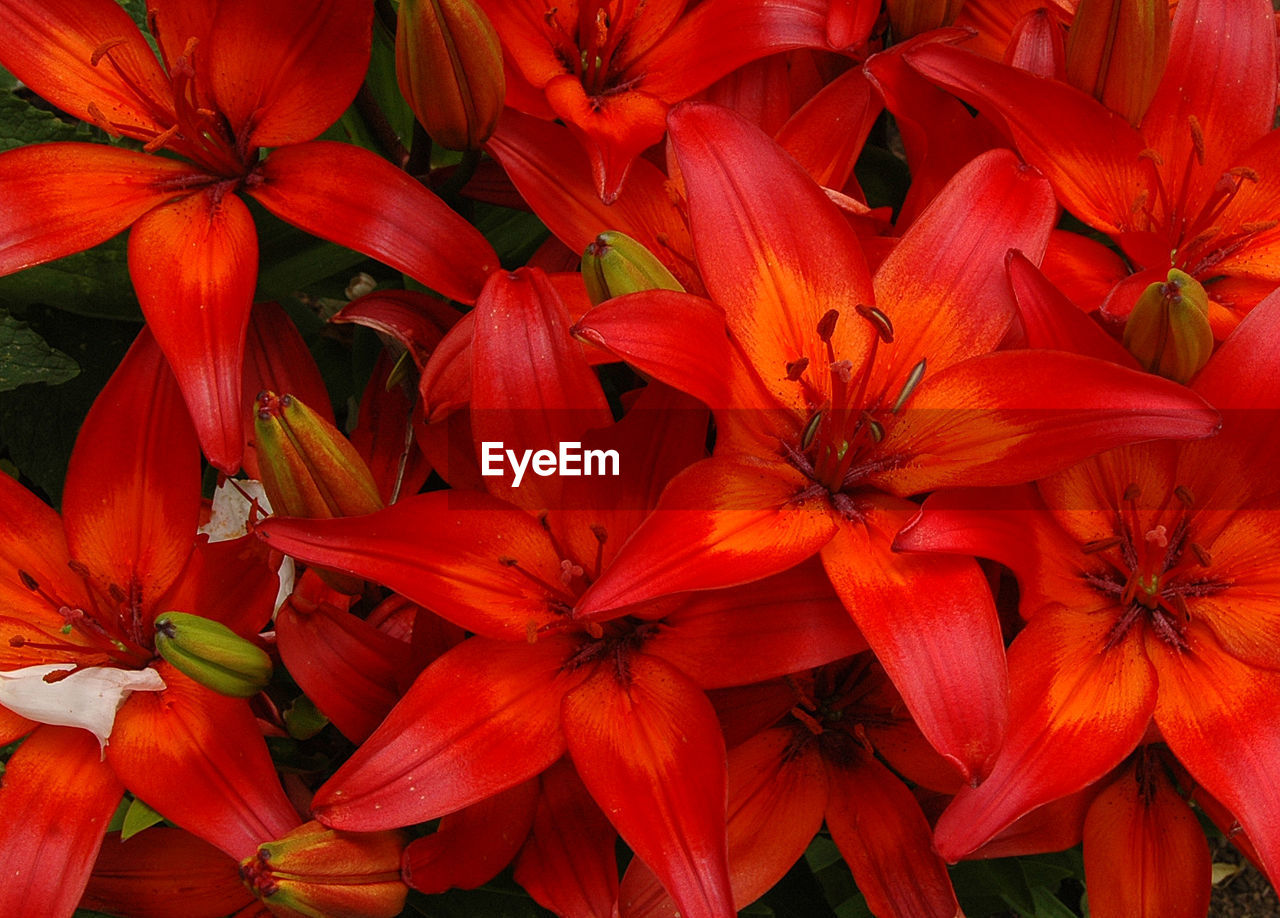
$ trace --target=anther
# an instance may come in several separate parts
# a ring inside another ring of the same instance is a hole
[[[91,54],[90,59],[91,66],[96,67],[103,57],[109,53],[112,49],[125,42],[124,37],[117,37],[108,40],[99,45]]]
[[[1203,166],[1205,161],[1205,144],[1203,132],[1199,122],[1195,115],[1188,115],[1188,125],[1196,158],[1199,165]]]
[[[790,381],[798,381],[806,370],[810,362],[808,357],[803,356],[794,361],[790,361],[785,364],[786,374],[786,378]]]
[[[926,368],[926,359],[922,358],[909,372],[907,379],[890,412],[896,414],[907,401],[925,374]]]
[[[77,576],[83,579],[90,577],[90,572],[87,566],[78,560],[70,559],[67,563],[68,568]]]
[[[1195,555],[1200,566],[1205,567],[1210,567],[1212,559],[1210,553],[1198,543],[1192,542],[1189,547]]]
[[[823,316],[820,320],[817,326],[817,333],[822,341],[829,344],[833,335],[839,316],[838,310],[830,309]]]
[[[108,587],[108,593],[112,600],[120,604],[125,604],[127,601],[127,597],[122,588],[112,582]]]
[[[18,572],[20,580],[25,588],[33,592],[38,592],[40,588],[38,582],[26,571],[20,569]]]
[[[1194,496],[1190,489],[1182,485],[1178,485],[1174,490],[1174,494],[1185,507],[1189,509],[1194,506]]]
[[[1141,495],[1141,488],[1135,483],[1130,483],[1125,489],[1122,495],[1122,499],[1126,501],[1136,501]]]
[[[812,416],[806,424],[801,439],[801,449],[806,450],[812,445],[817,433],[824,414],[820,409]]]
[[[1104,538],[1092,540],[1083,544],[1080,548],[1084,554],[1091,554],[1106,550],[1119,545],[1124,539],[1120,536],[1114,536],[1109,538]]]
[[[597,524],[593,524],[589,528],[598,543],[603,544],[607,541],[608,535],[607,531],[604,526]]]
[[[859,304],[854,308],[860,316],[871,323],[884,343],[892,343],[894,336],[893,326],[888,316],[882,311],[876,307],[869,307],[863,304]]]
[[[868,417],[866,421],[869,433],[874,443],[879,443],[883,441],[885,434],[883,426],[873,418]]]

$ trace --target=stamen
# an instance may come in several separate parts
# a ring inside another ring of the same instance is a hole
[[[1190,547],[1198,562],[1203,567],[1210,567],[1212,560],[1210,553],[1199,544],[1195,542],[1191,542]]]
[[[790,381],[798,381],[809,365],[810,361],[808,357],[803,356],[794,361],[790,361],[785,364],[786,374],[786,378]]]
[[[811,446],[816,436],[824,416],[824,411],[820,410],[813,414],[805,426],[801,439],[801,450],[807,450]]]
[[[817,326],[817,333],[822,341],[829,345],[831,341],[839,316],[838,310],[830,309],[823,316],[820,320]],[[866,308],[859,306],[859,309]]]
[[[1195,502],[1193,492],[1185,486],[1181,485],[1174,488],[1174,494],[1185,507],[1189,509],[1193,507]]]
[[[39,583],[28,572],[20,569],[18,572],[20,580],[25,588],[32,592],[40,593],[40,588]]]
[[[876,307],[869,307],[863,304],[858,304],[855,308],[856,312],[874,326],[881,339],[884,343],[892,343],[894,339],[894,329],[889,317],[882,311]]]
[[[1109,538],[1103,538],[1092,540],[1083,544],[1081,547],[1082,552],[1087,555],[1096,553],[1119,545],[1124,539],[1120,536],[1114,536]]]
[[[565,586],[569,585],[575,577],[581,577],[584,572],[583,568],[566,559],[560,561],[561,574],[560,572],[560,579]]]
[[[911,370],[890,412],[896,414],[902,408],[924,376],[926,369],[926,359],[922,358]]]
[[[162,148],[175,136],[179,134],[179,126],[175,124],[170,127],[146,143],[143,148],[144,152],[153,153]]]
[[[104,56],[108,54],[113,48],[125,43],[124,37],[117,37],[108,40],[99,45],[91,54],[90,59],[91,66],[96,67]]]
[[[1141,495],[1141,488],[1135,483],[1130,483],[1125,489],[1122,495],[1122,499],[1127,502],[1136,501]]]
[[[1205,144],[1203,132],[1199,122],[1194,113],[1188,116],[1188,125],[1196,158],[1199,165],[1203,166],[1205,162]]]

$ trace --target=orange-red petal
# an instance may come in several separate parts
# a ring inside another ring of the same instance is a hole
[[[498,259],[489,243],[475,228],[414,179],[385,160],[353,145],[324,141],[316,141],[275,149],[254,173],[262,181],[250,183],[246,191],[277,216],[317,236],[377,258],[452,299],[470,303],[476,299],[488,274],[498,268]]]
[[[79,433],[69,466],[62,500],[69,555],[84,564],[105,584],[113,584],[133,595],[142,610],[152,609],[154,601],[172,585],[188,560],[195,538],[200,506],[200,461],[194,431],[174,378],[149,333],[144,330],[96,400]]]
[[[725,747],[712,706],[700,688],[663,661],[643,653],[631,653],[620,670],[608,662],[599,664],[589,679],[565,695],[562,709],[568,750],[587,789],[637,856],[654,871],[687,918],[723,918],[734,915],[727,861]]]
[[[247,148],[280,146],[310,140],[338,119],[355,96],[369,62],[372,10],[360,0],[296,0],[268,5],[252,0],[219,0],[203,63],[211,67],[210,82],[219,107],[242,145]]]
[[[559,705],[566,692],[582,681],[586,673],[563,672],[563,665],[574,648],[572,639],[559,635],[539,639],[536,644],[502,642],[474,636],[451,650],[423,671],[407,694],[353,756],[318,791],[312,805],[317,819],[339,830],[370,831],[413,824],[459,810],[537,775],[565,753]]]
[[[258,725],[245,699],[222,696],[198,684],[163,662],[155,666],[167,685],[162,692],[135,692],[118,712],[106,757],[125,787],[177,825],[210,842],[237,860],[250,856],[262,841],[278,838],[300,823],[296,812],[285,796]]]
[[[0,913],[13,918],[52,918],[72,915],[90,873],[109,820],[124,790],[108,765],[102,761],[98,743],[90,733],[79,728],[43,726],[31,734],[7,762],[0,792],[0,818],[5,828],[0,853],[7,879],[0,886]]]
[[[151,211],[136,223],[129,237],[129,269],[137,294],[150,328],[176,376],[209,462],[231,474],[240,467],[244,420],[240,415],[243,356],[247,325],[257,278],[258,256],[256,230],[246,205],[219,185],[209,187]]]
[[[0,274],[6,274],[92,247],[116,235],[154,207],[182,193],[174,185],[196,173],[190,164],[103,145],[75,143],[51,143],[25,146],[0,154],[0,195],[6,203],[0,214]]]
[[[1101,791],[1090,806],[1084,825],[1084,865],[1092,918],[1203,918],[1209,908],[1211,868],[1208,844],[1195,814],[1174,788],[1156,758],[1144,760],[1141,754]]]
[[[821,550],[822,561],[831,582],[926,737],[970,781],[979,781],[989,770],[1005,731],[1008,687],[999,622],[985,577],[972,559],[892,552],[893,537],[914,514],[914,505],[884,498],[859,508],[860,519],[843,522],[834,538]]]
[[[935,839],[938,851],[948,860],[957,860],[985,843],[1016,819],[1040,805],[1079,790],[1117,765],[1142,739],[1156,705],[1156,674],[1144,650],[1140,629],[1130,628],[1114,645],[1108,646],[1114,616],[1082,615],[1060,608],[1044,610],[1031,620],[1010,646],[1010,729],[990,776],[976,788],[962,790],[937,822]]]

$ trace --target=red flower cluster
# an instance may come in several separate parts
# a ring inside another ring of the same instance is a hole
[[[1083,0],[1073,12],[1023,3],[827,0],[448,0],[371,4],[363,0],[146,0],[147,37],[117,0],[0,0],[0,63],[30,90],[116,142],[37,144],[0,153],[0,274],[79,252],[129,228],[128,269],[148,326],[92,406],[72,453],[60,515],[8,475],[0,479],[0,743],[13,743],[0,786],[0,914],[69,916],[79,905],[121,915],[396,916],[410,894],[483,886],[506,868],[537,903],[567,918],[729,918],[778,884],[824,827],[877,918],[952,918],[961,912],[947,862],[1060,850],[1081,842],[1093,918],[1201,918],[1208,910],[1210,859],[1197,808],[1274,881],[1280,876],[1280,529],[1276,515],[1280,354],[1280,194],[1276,16],[1262,0]],[[375,329],[381,347],[349,437],[338,428],[324,380],[284,309],[255,301],[258,214],[248,204],[385,265],[332,319]],[[533,255],[503,269],[476,202],[529,209],[553,234]],[[872,134],[899,142],[912,178],[896,208],[881,205],[865,144]],[[393,163],[331,129],[358,92]],[[396,80],[366,78],[375,39],[397,55]],[[201,496],[200,451],[220,475],[212,502]],[[397,134],[392,104],[421,123]],[[432,140],[468,151],[431,159]],[[405,288],[406,276],[461,305]]]

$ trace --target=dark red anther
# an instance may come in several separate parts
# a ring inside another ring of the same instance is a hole
[[[794,361],[790,361],[785,364],[786,374],[786,378],[790,381],[798,381],[806,370],[810,362],[808,357],[803,356]]]
[[[817,326],[817,332],[821,340],[826,343],[830,343],[832,337],[839,317],[838,311],[834,309],[829,309],[820,320]]]
[[[854,308],[860,316],[871,323],[884,343],[891,343],[894,339],[894,329],[889,317],[882,311],[876,307],[869,307],[864,304],[859,304]]]

